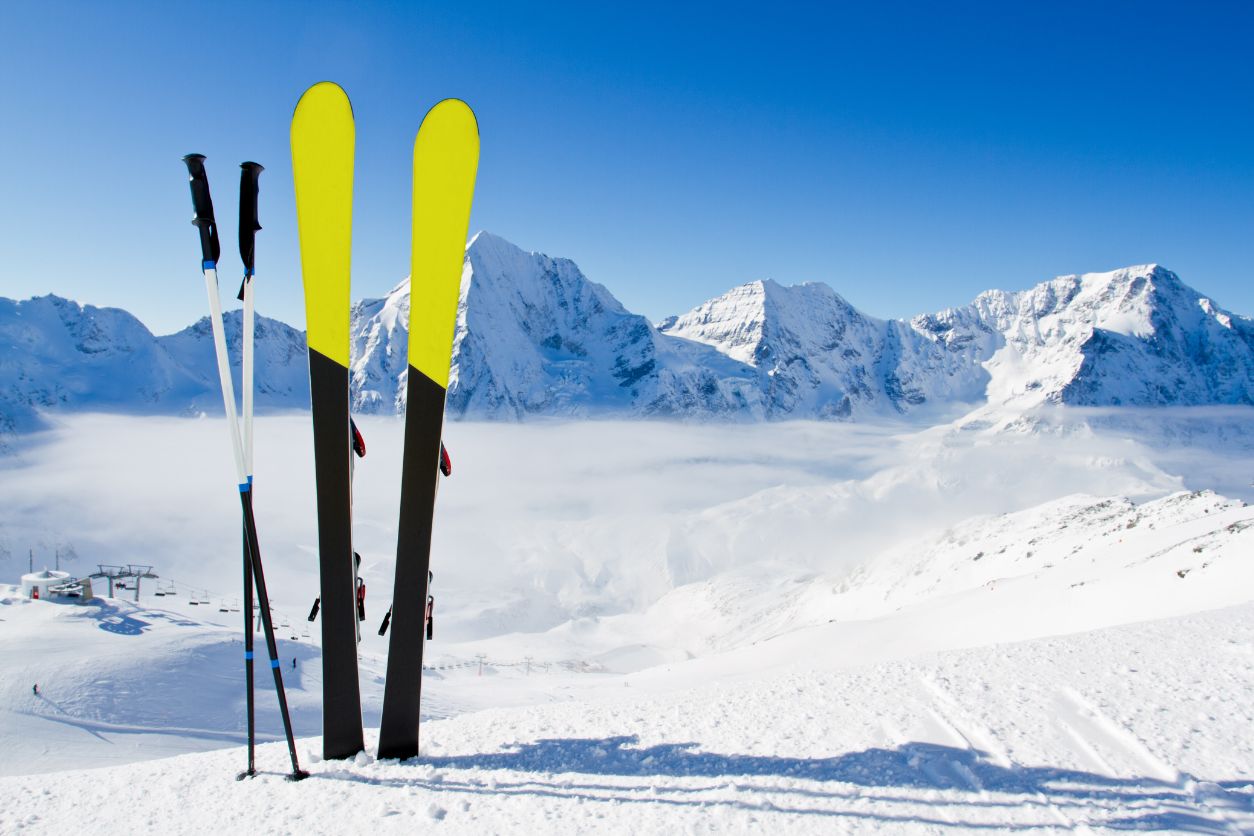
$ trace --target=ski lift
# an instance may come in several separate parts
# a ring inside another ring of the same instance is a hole
[[[177,597],[177,588],[175,582],[171,580],[168,588],[165,593],[168,596],[173,597]]]
[[[202,605],[210,605],[211,603],[209,597],[208,591],[206,589],[198,602]]]
[[[310,638],[310,633],[307,627],[302,629],[302,637],[307,639]]]
[[[230,606],[230,612],[240,612],[240,607],[239,603],[237,599],[232,599]]]
[[[153,594],[157,597],[164,597],[166,594],[159,586]]]
[[[225,613],[230,611],[227,605],[225,599],[220,601],[219,612]]]

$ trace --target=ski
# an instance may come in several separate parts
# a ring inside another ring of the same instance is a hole
[[[343,89],[329,81],[309,87],[298,103],[291,122],[291,143],[301,263],[305,297],[316,481],[323,668],[323,756],[328,759],[349,758],[364,748],[357,661],[356,616],[351,521],[349,379],[350,256],[355,129],[351,105]]]
[[[301,780],[309,775],[299,767],[291,723],[277,655],[277,649],[256,529],[252,498],[251,481],[246,474],[244,447],[237,418],[236,405],[227,352],[217,277],[217,260],[220,254],[220,246],[203,155],[190,154],[185,157],[195,214],[192,223],[198,228],[202,254],[202,268],[210,309],[210,317],[223,401],[231,442],[244,521],[245,559],[256,589],[273,676],[292,767],[289,780]],[[246,663],[251,662],[251,655],[246,653]]]
[[[422,665],[434,506],[441,455],[442,427],[460,285],[479,150],[478,128],[474,114],[464,102],[448,98],[434,106],[425,117],[414,143],[413,172],[410,308],[406,404],[400,510],[388,660],[378,757],[405,759],[418,755]]]

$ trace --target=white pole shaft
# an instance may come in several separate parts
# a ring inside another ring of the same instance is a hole
[[[231,437],[238,482],[241,492],[248,489],[242,445],[223,325],[216,268],[204,268],[204,275],[211,313],[211,321],[223,400],[228,426]]]
[[[244,279],[242,372],[243,424],[244,465],[246,478],[252,479],[253,474],[253,455],[254,371],[254,301],[252,276]]]

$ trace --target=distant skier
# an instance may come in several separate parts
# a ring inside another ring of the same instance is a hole
[[[32,691],[33,695],[38,696],[39,694],[38,688],[38,684],[36,683],[32,686]]]
[[[297,666],[297,659],[294,657],[292,661],[292,666],[293,670],[295,670]]]

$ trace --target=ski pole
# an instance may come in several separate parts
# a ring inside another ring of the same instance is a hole
[[[243,162],[241,166],[239,228],[239,249],[244,268],[244,275],[238,297],[243,303],[243,343],[242,376],[244,429],[243,434],[245,472],[251,485],[253,476],[254,348],[255,309],[253,291],[253,278],[255,274],[255,233],[261,229],[258,219],[259,176],[265,168],[256,162]]]
[[[183,158],[187,167],[195,214],[192,222],[198,229],[201,241],[203,271],[211,314],[211,322],[223,401],[231,441],[244,520],[244,535],[261,612],[268,649],[292,764],[291,780],[299,780],[309,775],[299,768],[277,654],[253,512],[251,488],[247,475],[224,333],[216,269],[220,248],[203,154],[189,154]]]
[[[245,473],[248,484],[253,485],[253,435],[254,303],[252,278],[254,274],[255,232],[261,228],[257,220],[258,179],[263,167],[255,162],[241,163],[241,175],[239,199],[239,251],[245,268],[238,298],[243,302],[242,325],[242,382],[244,425],[243,436]],[[244,589],[246,600],[245,631],[248,749],[248,769],[236,777],[241,778],[255,776],[254,760],[255,730],[252,606],[253,596],[253,582],[246,530],[243,538],[244,556]]]

